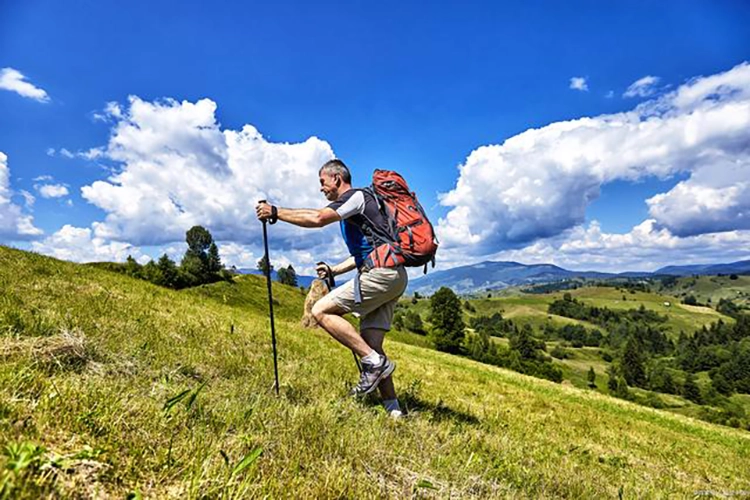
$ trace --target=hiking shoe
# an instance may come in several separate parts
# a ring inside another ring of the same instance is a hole
[[[350,392],[350,396],[363,396],[368,394],[375,390],[380,382],[392,374],[395,369],[395,363],[383,355],[381,361],[378,365],[372,365],[368,363],[362,363],[362,370],[359,382]]]

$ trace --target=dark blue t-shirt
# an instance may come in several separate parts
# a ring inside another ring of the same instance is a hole
[[[354,257],[357,268],[361,267],[367,257],[377,245],[385,241],[384,236],[391,234],[387,221],[380,211],[377,202],[371,193],[365,190],[357,189],[350,189],[337,200],[327,206],[336,211],[342,219],[340,223],[341,231],[350,254]]]

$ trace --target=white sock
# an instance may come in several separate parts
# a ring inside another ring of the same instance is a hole
[[[366,356],[362,357],[362,362],[365,363],[369,364],[373,366],[378,365],[381,361],[381,356],[374,350],[373,350]]]
[[[400,405],[398,399],[392,399],[390,400],[383,400],[382,404],[386,411],[390,413],[392,411],[396,410],[400,411],[401,410]]]

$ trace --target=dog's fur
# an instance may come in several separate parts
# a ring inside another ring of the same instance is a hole
[[[318,326],[317,322],[313,316],[311,311],[315,303],[328,293],[328,288],[324,280],[318,279],[314,279],[311,284],[310,289],[305,300],[304,307],[304,313],[301,322],[302,326],[306,328],[314,328]]]

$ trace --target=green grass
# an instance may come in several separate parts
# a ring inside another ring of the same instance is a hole
[[[578,323],[590,328],[599,328],[595,325],[590,323],[548,314],[547,310],[550,303],[557,299],[561,299],[566,292],[587,304],[617,310],[638,309],[642,304],[645,308],[669,316],[665,326],[675,337],[680,331],[691,332],[703,326],[707,326],[720,319],[730,323],[734,320],[708,307],[695,307],[682,305],[671,296],[652,293],[622,291],[612,287],[582,287],[574,290],[544,294],[527,294],[519,293],[497,298],[472,300],[478,315],[489,315],[497,311],[502,311],[504,318],[513,319],[518,325],[530,324],[538,330],[548,321],[558,327],[568,323]],[[667,301],[670,305],[666,306]]]
[[[675,287],[662,289],[660,293],[666,293],[681,298],[692,294],[702,304],[710,303],[715,306],[722,299],[729,299],[741,306],[750,307],[750,275],[740,275],[734,280],[727,276],[700,276],[679,278]]]
[[[117,274],[0,247],[0,441],[6,448],[0,459],[2,490],[7,497],[122,497],[137,492],[145,498],[360,498],[617,497],[691,497],[699,490],[729,491],[750,490],[750,434],[506,371],[389,338],[386,348],[398,364],[395,381],[412,415],[403,421],[391,421],[374,402],[354,402],[344,395],[357,376],[351,354],[319,330],[303,330],[297,325],[303,297],[297,290],[276,286],[281,397],[274,396],[268,319],[264,305],[265,288],[261,277],[243,277],[237,282],[177,293]]]
[[[489,298],[483,297],[469,300],[476,312],[463,311],[467,325],[472,316],[491,315],[496,312],[502,313],[503,317],[514,321],[519,327],[529,323],[538,333],[548,322],[557,327],[567,324],[579,324],[592,329],[600,327],[592,323],[549,314],[547,310],[550,303],[561,298],[567,292],[588,304],[615,310],[625,310],[637,308],[641,306],[667,316],[668,320],[664,325],[675,340],[680,331],[690,332],[719,320],[732,323],[733,319],[723,315],[710,308],[683,305],[670,296],[655,293],[635,292],[608,287],[591,286],[545,294],[526,294],[517,289],[506,289],[501,296]],[[583,389],[588,389],[587,375],[589,367],[593,367],[597,376],[596,382],[598,390],[608,394],[606,368],[612,364],[601,359],[600,348],[573,348],[565,342],[570,357],[566,359],[552,359],[553,363],[562,370],[565,383]],[[698,416],[701,410],[700,406],[677,396],[653,393],[663,400],[669,401],[664,407],[669,411]],[[423,299],[414,304],[408,299],[404,299],[401,305],[419,312],[425,320],[429,315],[429,299]],[[750,414],[750,400],[739,399],[735,400]],[[703,374],[697,381],[704,387],[710,384],[708,374]],[[547,354],[560,342],[547,341]],[[507,345],[507,338],[494,338],[495,342]],[[644,397],[649,391],[634,389]],[[727,284],[736,281],[725,277]]]

